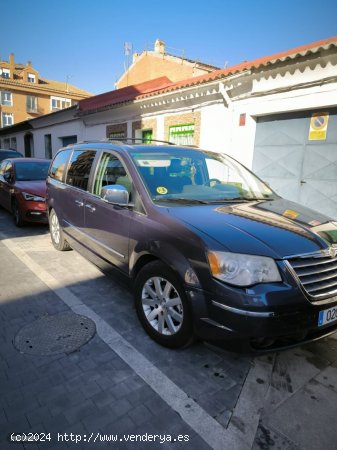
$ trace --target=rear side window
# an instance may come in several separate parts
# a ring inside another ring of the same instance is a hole
[[[62,181],[70,151],[71,150],[65,150],[58,153],[53,161],[49,171],[49,176],[57,180]]]
[[[95,156],[96,152],[92,150],[75,150],[72,155],[70,162],[69,167],[67,174],[66,183],[70,185],[86,191],[88,188],[88,183],[91,169]]]

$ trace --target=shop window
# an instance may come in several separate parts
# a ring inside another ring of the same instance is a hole
[[[194,145],[194,128],[195,130],[194,124],[187,124],[185,125],[181,125],[171,126],[169,129],[169,141],[176,144],[177,145]]]

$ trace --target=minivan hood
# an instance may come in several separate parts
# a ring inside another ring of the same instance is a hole
[[[46,198],[46,188],[47,190],[46,181],[44,180],[31,180],[29,181],[16,181],[15,186],[18,189],[22,192],[25,192]]]
[[[337,243],[337,224],[330,218],[296,203],[283,199],[277,199],[268,201],[255,201],[247,203],[177,206],[168,208],[169,213],[195,230],[207,235],[226,249],[233,252],[269,256],[275,258],[281,258],[319,251]]]

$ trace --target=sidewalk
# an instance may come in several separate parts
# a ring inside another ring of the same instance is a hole
[[[0,237],[8,237],[0,243],[0,448],[83,448],[89,450],[99,448],[138,449],[206,449],[211,448],[235,450],[264,449],[314,450],[337,449],[335,434],[335,419],[337,412],[337,334],[325,340],[280,353],[254,358],[238,355],[198,343],[182,351],[174,351],[160,347],[147,337],[136,318],[130,293],[100,272],[75,252],[61,253],[53,250],[46,228],[15,229],[7,213],[0,211]],[[21,353],[12,345],[16,335],[28,324],[42,317],[49,317],[69,311],[95,320],[97,332],[91,340],[73,353],[42,356]],[[44,433],[45,442],[22,444],[7,441],[10,434],[23,432]],[[139,435],[148,441],[136,442],[125,441],[124,433],[129,440],[131,435]],[[102,442],[106,435],[121,439],[116,442]],[[161,435],[149,443],[149,435]],[[179,436],[181,441],[170,442]]]
[[[72,433],[88,439],[91,433],[114,434],[137,434],[141,433],[171,435],[175,438],[179,435],[188,435],[190,445],[194,448],[205,449],[209,448],[159,396],[122,360],[96,336],[78,351],[69,355],[62,354],[54,356],[37,356],[21,354],[15,349],[12,342],[17,332],[25,325],[44,315],[58,314],[70,309],[53,292],[48,290],[11,252],[0,243],[1,262],[6,262],[0,273],[0,318],[1,322],[0,333],[1,350],[0,361],[0,448],[65,448],[65,442],[57,441],[57,435]],[[51,434],[51,441],[39,444],[29,443],[25,446],[7,441],[11,433],[42,433]],[[83,444],[68,441],[66,445],[82,448],[109,448],[107,443]],[[137,448],[135,444],[118,443],[117,449]],[[150,448],[168,448],[167,444],[159,444]],[[173,448],[183,448],[184,444],[176,442]]]

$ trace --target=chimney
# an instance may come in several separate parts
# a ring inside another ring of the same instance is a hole
[[[10,53],[9,58],[10,77],[12,80],[14,77],[14,72],[15,66],[14,53]]]
[[[27,61],[26,67],[29,68],[33,67],[32,66],[32,62],[31,61]]]
[[[162,41],[158,39],[155,42],[154,51],[157,53],[161,54],[165,54],[165,43]]]

